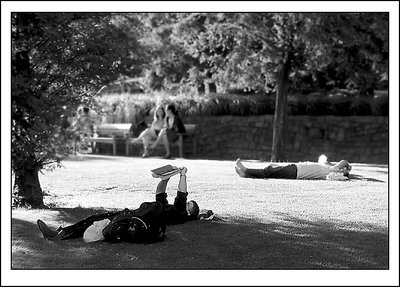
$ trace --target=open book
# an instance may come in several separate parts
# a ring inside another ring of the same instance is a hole
[[[172,176],[179,173],[180,171],[181,170],[177,167],[170,165],[167,165],[151,170],[152,174],[153,177],[158,178],[164,178]]]

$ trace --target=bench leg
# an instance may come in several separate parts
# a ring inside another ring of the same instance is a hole
[[[96,142],[91,142],[91,147],[93,155],[94,154],[96,154],[96,149],[97,147]]]
[[[183,158],[183,136],[179,136],[178,142],[179,150],[179,157],[182,158]]]
[[[113,142],[113,155],[115,156],[116,155],[117,145],[115,139]]]
[[[193,156],[196,157],[196,153],[197,151],[196,148],[197,150],[196,143],[196,139],[197,138],[193,137]]]

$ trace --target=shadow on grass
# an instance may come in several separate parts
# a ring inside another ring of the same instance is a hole
[[[351,165],[363,167],[368,167],[383,168],[388,168],[388,164],[376,164],[360,163],[356,163]]]
[[[86,244],[80,239],[60,241],[51,241],[44,239],[34,223],[12,218],[12,269],[161,269],[165,270],[180,269],[239,269],[243,270],[266,269],[388,269],[388,235],[386,230],[381,230],[373,226],[363,226],[353,223],[322,221],[309,221],[281,214],[282,221],[274,223],[263,223],[256,220],[243,218],[225,219],[217,218],[211,221],[193,221],[180,225],[168,226],[167,237],[164,242],[152,244],[135,244],[123,243],[113,244],[102,242]],[[73,223],[101,210],[83,209],[57,209],[58,213],[54,218],[55,223],[62,220]]]
[[[372,182],[380,182],[384,183],[385,181],[380,180],[372,178],[368,178],[360,175],[354,174],[349,174],[349,179],[352,180],[358,180]]]

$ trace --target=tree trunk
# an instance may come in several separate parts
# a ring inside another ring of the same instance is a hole
[[[279,71],[278,86],[276,97],[276,101],[274,121],[273,130],[273,138],[272,147],[271,162],[283,161],[285,159],[284,153],[285,139],[284,141],[285,129],[286,114],[287,106],[287,98],[289,83],[290,59],[289,57],[281,66]]]
[[[39,168],[28,167],[13,171],[15,174],[15,180],[13,189],[14,201],[14,206],[19,207],[44,208],[45,206],[43,202],[43,193],[40,185],[38,173],[39,173]]]

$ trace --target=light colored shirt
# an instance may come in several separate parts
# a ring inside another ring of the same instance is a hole
[[[108,219],[103,219],[105,220],[96,221],[90,226],[86,229],[83,235],[83,240],[87,243],[104,240],[104,236],[102,232],[102,231],[111,221]]]
[[[326,179],[327,175],[332,172],[332,167],[326,165],[313,162],[301,162],[296,164],[297,168],[297,179]]]
[[[160,119],[158,120],[154,120],[152,124],[152,129],[157,130],[161,130],[163,128],[164,124],[164,119]]]

